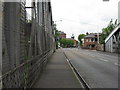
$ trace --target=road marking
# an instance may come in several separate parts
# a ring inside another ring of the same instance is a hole
[[[108,62],[108,60],[104,60],[102,61]]]
[[[120,64],[116,63],[113,63],[117,66],[120,66]]]
[[[107,62],[109,61],[101,58],[99,59],[106,62]]]
[[[90,55],[88,56],[95,57],[97,56]]]

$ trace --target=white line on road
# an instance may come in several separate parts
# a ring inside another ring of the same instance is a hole
[[[109,61],[101,58],[99,59],[106,62],[107,62]]]
[[[88,56],[95,57],[97,56],[90,55]]]
[[[102,61],[108,62],[108,60],[104,60]]]
[[[120,64],[116,63],[113,63],[117,66],[120,66]]]
[[[112,56],[110,55],[106,55],[105,53],[105,56]]]

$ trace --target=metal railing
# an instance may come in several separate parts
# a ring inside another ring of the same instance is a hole
[[[3,75],[2,73],[2,78],[0,78],[0,82],[2,82],[2,88],[27,88],[32,87],[35,81],[38,77],[41,72],[43,67],[46,63],[49,56],[53,53],[54,45],[54,35],[50,33],[52,29],[52,25],[50,19],[52,20],[51,17],[51,11],[50,13],[49,9],[44,9],[45,7],[45,5],[50,5],[44,2],[42,9],[38,8],[36,9],[32,8],[35,10],[39,9],[37,10],[40,12],[36,12],[42,15],[41,17],[36,14],[36,18],[32,18],[31,21],[32,22],[26,22],[26,16],[25,3],[15,2],[10,2],[12,3],[5,2],[4,5],[4,23],[3,36],[4,40],[2,41],[3,43],[3,47],[2,47],[4,51],[3,55],[2,64],[3,65],[2,69]],[[38,16],[41,21],[41,23],[37,21],[37,18]],[[49,17],[45,16],[46,14],[44,13],[48,13]],[[47,31],[46,29],[45,27],[47,27]],[[41,4],[43,4],[42,1]],[[43,11],[46,10],[46,12]]]
[[[47,52],[42,55],[36,57],[23,63],[19,66],[18,66],[12,70],[3,75],[1,80],[3,81],[2,83],[4,88],[24,88],[33,87],[31,86],[35,83],[34,82],[41,72],[43,66],[46,64],[47,60],[47,59],[52,53],[48,51],[49,52]]]

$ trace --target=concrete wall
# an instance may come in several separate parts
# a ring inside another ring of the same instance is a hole
[[[104,51],[104,44],[98,44],[97,46],[97,50],[100,51]]]

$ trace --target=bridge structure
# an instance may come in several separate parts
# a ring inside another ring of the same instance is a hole
[[[1,70],[0,77],[0,81],[1,83],[0,88],[30,88],[35,82],[39,75],[40,75],[44,65],[47,63],[48,59],[52,54],[55,50],[55,43],[53,25],[52,18],[52,14],[51,3],[49,2],[39,2],[36,0],[32,2],[31,1],[32,5],[31,7],[26,7],[26,1],[24,0],[20,0],[20,2],[0,2],[0,32],[2,40],[1,46],[2,50],[2,59],[0,59],[0,72]],[[32,15],[30,20],[27,20],[27,14],[26,9],[29,8],[30,8],[32,12],[31,16]]]
[[[120,53],[120,25],[119,23],[116,27],[109,35],[105,40],[105,51],[110,52],[116,53]]]

